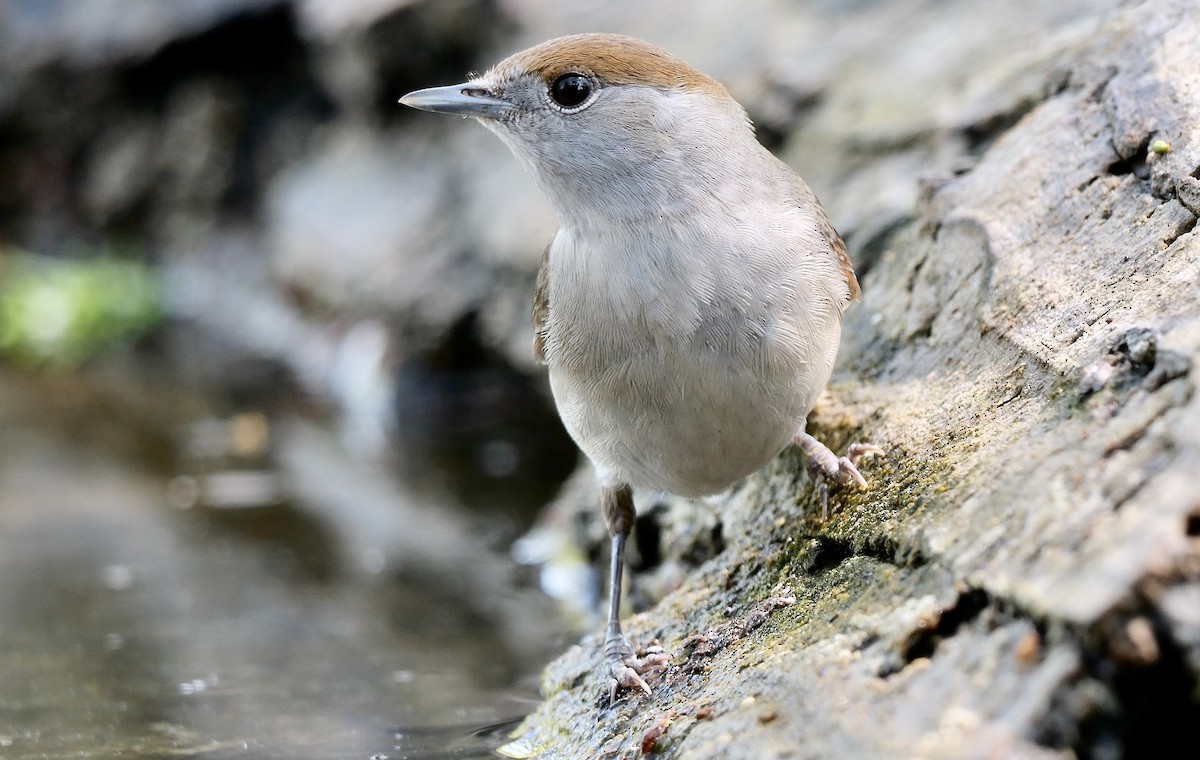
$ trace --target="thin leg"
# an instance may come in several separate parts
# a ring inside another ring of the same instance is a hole
[[[859,443],[852,444],[847,451],[847,455],[840,458],[824,445],[802,429],[794,438],[795,445],[799,446],[807,457],[806,466],[808,471],[817,485],[822,501],[822,520],[828,519],[828,493],[830,481],[843,485],[855,484],[862,488],[867,487],[867,482],[856,467],[857,460],[867,455],[880,455],[884,453],[882,449],[869,444]]]
[[[605,655],[611,671],[610,700],[615,702],[618,688],[639,688],[649,695],[652,691],[641,675],[650,668],[664,665],[669,658],[660,652],[649,652],[646,657],[638,658],[623,634],[620,622],[620,605],[626,540],[631,532],[636,514],[631,489],[626,485],[602,488],[603,510],[612,540],[610,567],[609,596],[610,601],[605,643]]]

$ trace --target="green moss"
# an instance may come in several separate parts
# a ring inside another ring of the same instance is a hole
[[[147,266],[142,263],[95,255],[76,259],[54,259],[9,249],[0,253],[0,357],[24,365],[63,367],[75,366],[121,342],[144,332],[156,324],[162,316],[158,283]]]

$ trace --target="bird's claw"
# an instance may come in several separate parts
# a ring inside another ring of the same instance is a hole
[[[857,442],[850,445],[847,450],[847,454],[845,458],[849,459],[852,465],[857,463],[859,458],[869,455],[873,456],[886,454],[883,449],[874,445],[860,442]]]
[[[848,447],[846,455],[838,458],[838,472],[832,476],[840,485],[848,485],[853,482],[863,489],[869,485],[856,466],[858,460],[864,456],[882,455],[884,451],[876,446],[864,443],[853,443]]]
[[[652,693],[650,687],[636,670],[622,662],[611,666],[610,691],[610,704],[616,702],[618,691],[623,688],[631,689],[639,688],[648,695]]]
[[[845,456],[838,457],[827,447],[806,433],[800,433],[795,440],[807,456],[806,466],[817,485],[822,500],[822,519],[828,519],[828,494],[830,482],[845,486],[853,483],[863,489],[869,485],[856,466],[858,460],[865,456],[883,455],[884,451],[876,446],[864,443],[855,443],[850,445]]]
[[[607,641],[605,649],[610,668],[610,704],[615,703],[619,689],[639,689],[648,695],[653,691],[642,676],[651,670],[664,670],[671,659],[660,646],[653,645],[646,648],[641,657],[635,656],[633,649],[624,638]]]

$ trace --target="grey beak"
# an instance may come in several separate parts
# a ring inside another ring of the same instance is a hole
[[[490,118],[496,118],[515,107],[511,102],[496,97],[489,91],[470,82],[455,85],[423,89],[408,93],[399,99],[399,103],[416,109],[442,113]]]

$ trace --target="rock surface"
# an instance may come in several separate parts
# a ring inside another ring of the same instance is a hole
[[[1200,255],[1193,190],[1200,167],[1200,22],[1189,2],[1131,5],[1105,18],[1093,33],[1067,35],[1058,54],[1039,53],[1042,86],[967,99],[899,141],[980,144],[974,165],[928,179],[864,280],[864,303],[849,313],[839,376],[809,422],[832,445],[868,439],[889,452],[870,466],[871,490],[842,494],[827,524],[791,453],[718,503],[725,548],[630,625],[636,639],[657,639],[677,657],[650,695],[627,694],[612,707],[605,704],[599,637],[592,637],[550,667],[543,684],[548,701],[526,722],[508,752],[541,757],[1028,757],[1133,757],[1183,746],[1196,717],[1200,508],[1200,407],[1195,392],[1195,364],[1200,352]],[[877,210],[895,203],[882,195],[870,199]]]

